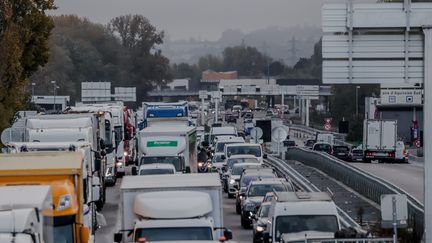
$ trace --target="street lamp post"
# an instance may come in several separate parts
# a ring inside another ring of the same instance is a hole
[[[360,86],[356,86],[356,116],[358,117],[359,113],[359,109],[358,105],[359,107],[358,95],[358,91],[360,88]]]
[[[53,110],[56,111],[56,81],[51,81],[51,82],[53,85],[53,91],[54,101]]]
[[[34,92],[36,83],[32,82],[34,83],[31,83],[32,89],[32,95],[31,102],[34,102]]]

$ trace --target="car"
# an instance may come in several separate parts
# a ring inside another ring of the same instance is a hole
[[[312,149],[314,145],[316,142],[317,141],[313,139],[309,139],[305,141],[304,144],[305,147],[308,148]]]
[[[333,147],[333,156],[334,156],[340,159],[345,161],[349,161],[350,159],[350,148],[347,146],[340,145],[336,145],[334,146]]]
[[[229,123],[237,123],[237,119],[234,115],[230,115],[226,117],[226,122]]]
[[[296,141],[290,140],[284,140],[283,142],[283,146],[286,147],[295,147],[297,146],[295,142]]]
[[[232,168],[234,164],[241,163],[254,163],[261,164],[257,158],[252,155],[234,155],[227,159],[222,168],[222,170],[224,173],[222,177],[222,184],[225,191],[228,192],[228,184],[229,182],[227,177],[229,172]],[[221,157],[224,158],[224,157],[225,156]]]
[[[271,202],[263,202],[259,208],[256,214],[255,214],[251,216],[253,223],[253,243],[259,243],[263,242],[263,232],[265,232],[266,231],[268,215],[270,207],[271,207]]]
[[[274,173],[272,169],[264,168],[260,169],[250,169],[243,171],[242,175],[240,177],[239,184],[239,188],[236,195],[236,213],[239,214],[241,213],[241,206],[243,199],[244,201],[244,196],[242,196],[246,191],[248,186],[252,181],[266,179],[272,179],[277,178],[276,174]]]
[[[267,110],[266,115],[268,117],[273,117],[274,115],[273,111],[269,110]]]
[[[228,198],[234,198],[239,188],[239,183],[241,175],[245,169],[255,169],[262,168],[262,165],[257,161],[253,163],[240,163],[234,164],[231,170],[227,172],[226,176],[227,178],[228,192],[227,190],[228,196]]]
[[[114,171],[114,167],[112,166],[111,166],[107,168],[105,176],[105,184],[107,187],[111,187],[115,185],[117,180],[117,176],[116,178]]]
[[[223,153],[218,152],[220,153],[215,153],[212,158],[212,165],[213,169],[217,170],[220,176],[221,179],[223,174],[222,169],[223,166],[225,161],[222,157]]]
[[[407,150],[403,141],[397,141],[396,144],[395,158],[396,162],[407,163],[408,163],[408,150]]]
[[[332,154],[332,146],[330,144],[326,143],[315,143],[313,147],[313,150],[316,151],[321,152],[325,152],[329,154]]]
[[[362,162],[364,157],[364,153],[362,148],[354,148],[351,150],[350,157],[351,161],[356,162]]]
[[[266,193],[274,191],[277,192],[290,192],[295,191],[293,187],[289,182],[285,182],[276,178],[277,179],[268,179],[252,181],[247,188],[246,192],[242,194],[244,198],[241,205],[241,226],[246,229],[251,227],[252,221],[250,216],[256,213],[259,208]]]
[[[225,145],[224,152],[226,159],[227,159],[234,155],[251,155],[255,156],[261,163],[265,162],[262,160],[267,157],[267,155],[263,153],[263,152],[262,148],[260,144],[250,143],[232,143],[234,144],[229,144]]]
[[[146,175],[168,174],[174,174],[176,171],[174,165],[170,164],[152,163],[154,164],[146,164],[140,165],[137,175],[143,176]]]
[[[245,142],[244,138],[236,136],[217,136],[215,139],[214,152],[217,153],[224,152],[224,149],[225,145],[229,144],[238,143],[243,143]]]

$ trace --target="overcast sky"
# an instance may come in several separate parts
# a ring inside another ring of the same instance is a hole
[[[333,2],[342,0],[56,0],[56,4],[59,8],[52,14],[75,14],[88,18],[93,21],[104,24],[114,17],[127,14],[141,14],[145,16],[158,28],[167,32],[171,39],[188,39],[192,37],[210,40],[218,39],[223,31],[227,29],[238,29],[246,33],[254,30],[272,26],[288,27],[298,25],[311,25],[320,26],[321,13],[320,13],[323,2]]]

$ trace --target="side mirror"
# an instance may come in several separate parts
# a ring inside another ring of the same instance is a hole
[[[79,230],[80,235],[79,238],[80,236],[80,241],[83,242],[88,242],[89,240],[89,228],[87,227],[82,226],[81,228],[80,226],[80,232]]]
[[[226,239],[227,240],[231,240],[233,237],[233,235],[231,231],[229,230],[224,230],[224,232],[223,233]]]
[[[263,232],[263,239],[264,243],[270,243],[270,237],[269,232]]]
[[[269,158],[268,157],[267,154],[264,154],[263,157],[265,159]]]
[[[245,192],[241,192],[239,195],[243,197],[247,196],[246,195],[246,193]]]
[[[131,169],[131,174],[133,175],[137,175],[137,167],[135,166],[134,165]]]
[[[221,157],[222,160],[225,160],[227,158],[225,157],[227,156],[223,155]]]
[[[106,151],[104,150],[103,149],[100,153],[101,157],[105,157],[106,155]]]
[[[114,242],[116,242],[120,243],[121,242],[123,237],[122,233],[115,233],[114,236]]]

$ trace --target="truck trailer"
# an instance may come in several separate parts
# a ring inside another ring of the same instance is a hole
[[[396,161],[397,130],[397,120],[386,120],[364,119],[363,136],[364,162],[371,162],[372,160],[387,161]]]

